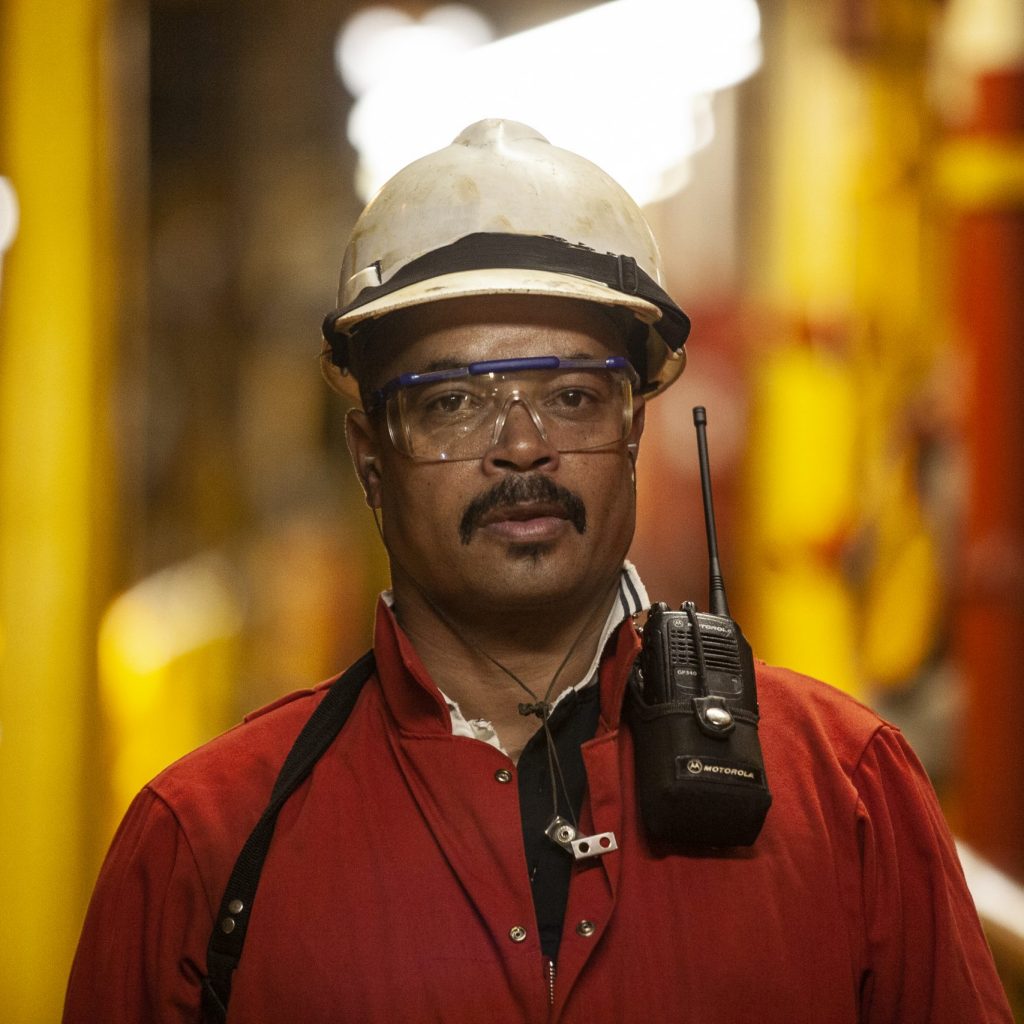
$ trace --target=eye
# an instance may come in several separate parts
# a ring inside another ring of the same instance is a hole
[[[601,415],[608,405],[610,397],[606,389],[576,380],[572,382],[566,382],[552,388],[544,399],[544,406],[549,415],[560,416],[573,419],[588,418]]]
[[[584,389],[578,388],[566,388],[559,391],[553,396],[552,403],[557,407],[565,409],[579,409],[595,401],[595,397]]]
[[[416,403],[416,408],[421,416],[435,420],[460,419],[473,414],[480,406],[479,398],[470,391],[446,389],[448,390],[436,390],[428,394],[423,394]]]
[[[452,414],[457,412],[466,405],[467,395],[456,393],[449,393],[434,397],[427,405],[428,410],[448,414]]]

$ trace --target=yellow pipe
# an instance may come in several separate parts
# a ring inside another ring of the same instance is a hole
[[[760,208],[762,245],[752,262],[751,289],[785,327],[766,338],[754,361],[745,503],[755,512],[748,519],[740,610],[750,610],[743,624],[758,654],[819,675],[863,697],[881,685],[900,685],[917,674],[936,641],[939,581],[934,544],[914,473],[922,451],[917,424],[924,418],[925,390],[941,359],[923,173],[931,143],[924,85],[925,49],[932,12],[926,0],[869,0],[871,34],[843,49],[818,7],[789,0],[772,11],[778,25],[774,61],[766,62],[767,131],[771,146]],[[900,607],[905,630],[891,629],[891,608]]]
[[[1024,207],[1024,139],[993,139],[987,138],[956,138],[946,143],[940,152],[935,169],[936,188],[946,201],[956,206],[968,208],[981,208],[997,206]]]
[[[110,568],[113,492],[108,429],[114,269],[107,139],[109,121],[100,50],[109,6],[105,0],[7,0],[0,9],[0,170],[16,189],[21,209],[20,231],[5,259],[0,304],[0,761],[0,1002],[5,1020],[29,1024],[59,1020],[64,983],[93,869],[89,825],[102,794],[95,792],[96,743],[89,743],[95,700],[95,624]]]

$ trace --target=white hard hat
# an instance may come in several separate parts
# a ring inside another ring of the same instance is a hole
[[[675,380],[685,365],[684,345],[691,323],[663,289],[661,258],[654,237],[637,204],[615,181],[588,160],[550,144],[539,132],[518,122],[493,119],[471,124],[449,146],[411,163],[388,181],[366,207],[354,228],[343,259],[338,308],[324,319],[324,373],[334,388],[350,396],[356,389],[350,374],[349,346],[360,324],[423,303],[464,296],[514,294],[566,297],[628,310],[641,326],[631,358],[641,378],[643,393],[656,394]]]

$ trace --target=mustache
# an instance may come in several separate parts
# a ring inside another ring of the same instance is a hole
[[[586,511],[584,501],[571,491],[555,483],[546,476],[537,474],[529,476],[506,476],[489,490],[476,498],[467,506],[460,521],[459,534],[462,544],[468,544],[483,517],[494,509],[526,503],[556,504],[564,511],[568,520],[581,535],[586,531]]]

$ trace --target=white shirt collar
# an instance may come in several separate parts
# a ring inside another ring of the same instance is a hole
[[[583,676],[576,684],[563,690],[552,704],[556,706],[568,693],[580,690],[596,682],[599,663],[606,642],[623,620],[649,608],[650,602],[645,588],[633,564],[627,560],[623,565],[618,594],[608,614],[592,662]],[[457,703],[442,692],[451,717],[453,735],[462,736],[482,741],[507,754],[491,722],[483,719],[466,719]],[[389,591],[382,595],[385,601],[391,604],[392,598]]]

